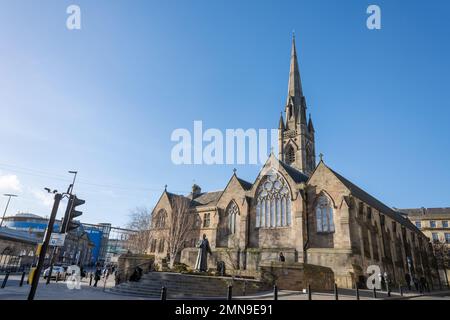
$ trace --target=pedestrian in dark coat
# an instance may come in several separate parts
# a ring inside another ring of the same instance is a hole
[[[94,281],[94,287],[97,287],[97,284],[98,282],[101,278],[102,271],[100,267],[97,267],[95,272],[94,279],[95,283]]]

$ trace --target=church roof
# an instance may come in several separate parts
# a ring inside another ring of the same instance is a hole
[[[305,174],[298,170],[293,167],[292,167],[280,160],[279,161],[280,164],[284,169],[294,181],[294,182],[299,183],[305,182],[308,180],[308,176],[305,175]]]
[[[249,190],[253,187],[253,184],[247,181],[240,178],[236,177],[238,181],[244,190],[248,191]]]
[[[206,192],[199,195],[193,199],[192,204],[193,207],[203,206],[208,205],[208,206],[212,206],[216,205],[219,198],[223,192],[224,191],[214,191],[210,192]]]
[[[186,200],[190,201],[190,206],[191,208],[204,206],[215,206],[217,203],[223,191],[219,191],[205,192],[198,195],[193,198],[192,192],[186,196],[176,194],[165,191],[168,197],[170,202],[171,202],[177,197],[186,199]]]
[[[408,219],[404,217],[401,213],[394,210],[383,203],[368,193],[333,170],[327,166],[328,169],[349,189],[352,195],[374,208],[380,212],[388,216],[394,220],[416,231],[420,232],[420,230]]]

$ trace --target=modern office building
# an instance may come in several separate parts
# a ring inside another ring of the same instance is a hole
[[[129,240],[130,237],[135,231],[123,228],[113,227],[108,223],[91,224],[82,222],[80,227],[70,232],[67,238],[64,246],[60,251],[57,261],[64,264],[76,264],[80,263],[88,266],[92,266],[98,263],[102,265],[107,264],[116,263],[120,254],[133,250],[132,245]],[[29,213],[18,213],[17,215],[5,217],[3,225],[10,230],[16,230],[30,235],[42,241],[46,229],[48,224],[48,218]],[[58,232],[61,224],[61,220],[56,220],[54,226],[53,231]]]
[[[70,265],[71,264],[79,264],[84,266],[88,265],[92,265],[96,262],[92,254],[96,244],[90,239],[89,234],[82,224],[79,228],[78,228],[69,232],[65,240],[64,246],[59,249],[57,257],[53,260],[57,263]],[[40,242],[42,242],[48,223],[48,218],[29,213],[18,213],[17,215],[5,217],[3,224],[7,229],[20,231],[36,238]],[[56,220],[53,228],[53,232],[58,232],[61,225],[61,220]]]

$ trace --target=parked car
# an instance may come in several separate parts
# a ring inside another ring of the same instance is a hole
[[[62,266],[53,266],[51,278],[55,278],[56,280],[56,276],[58,275],[59,272],[59,276],[58,280],[64,278],[65,270],[66,269]],[[48,276],[50,271],[50,267],[46,269],[45,269],[43,273],[43,276],[45,280]]]

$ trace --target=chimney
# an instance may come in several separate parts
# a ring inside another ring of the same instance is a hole
[[[195,183],[192,187],[192,197],[193,199],[200,195],[201,193],[201,187],[196,184]]]

